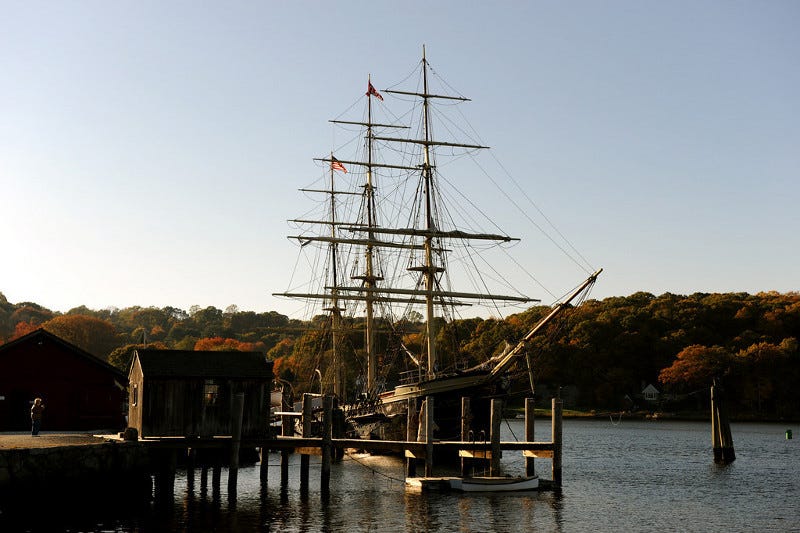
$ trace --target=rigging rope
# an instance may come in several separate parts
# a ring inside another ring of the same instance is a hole
[[[370,467],[358,459],[349,452],[345,452],[346,456],[361,466],[371,471],[373,475],[377,474],[390,480],[395,481],[401,483],[405,483],[405,479],[399,479],[379,471],[375,469]]]

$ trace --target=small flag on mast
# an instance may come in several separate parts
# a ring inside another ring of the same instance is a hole
[[[368,82],[368,90],[366,94],[368,96],[372,95],[376,96],[379,100],[383,101],[383,97],[382,96],[374,87],[371,83],[372,82]]]
[[[331,156],[331,169],[333,170],[337,170],[342,172],[347,173],[347,170],[341,162],[335,158],[336,157]]]

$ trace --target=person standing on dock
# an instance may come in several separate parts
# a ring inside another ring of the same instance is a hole
[[[39,432],[41,428],[42,416],[43,411],[45,407],[43,403],[42,404],[42,399],[37,397],[34,402],[31,408],[32,436],[38,436]]]

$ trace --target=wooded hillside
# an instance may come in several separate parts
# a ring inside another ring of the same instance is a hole
[[[800,294],[794,293],[660,295],[640,292],[629,296],[590,300],[566,313],[564,318],[531,343],[537,384],[568,387],[576,392],[575,407],[602,409],[629,409],[646,383],[653,383],[673,401],[663,408],[702,407],[705,396],[692,393],[707,390],[712,376],[723,376],[734,413],[773,418],[800,416],[800,350]],[[320,328],[327,319],[321,316],[308,321],[292,320],[276,312],[241,311],[233,305],[225,309],[192,307],[187,311],[172,307],[139,307],[92,310],[82,306],[61,314],[31,302],[11,303],[0,292],[0,342],[7,342],[41,326],[126,371],[133,348],[141,346],[182,349],[221,350],[235,349],[264,351],[282,378],[290,380],[297,391],[319,390],[320,382],[314,382],[317,368],[323,376],[327,368],[325,340]],[[446,324],[439,331],[442,361],[462,360],[467,366],[480,363],[503,349],[504,341],[515,343],[548,309],[535,307],[502,320],[473,318]],[[357,388],[362,370],[363,335],[358,329],[358,320],[352,320],[353,333],[344,335],[343,359],[348,363],[347,383],[352,392]],[[388,349],[401,343],[412,352],[423,344],[422,323],[414,320],[394,329],[383,328],[377,344]],[[386,383],[390,386],[405,366],[406,357],[386,355],[381,362]]]

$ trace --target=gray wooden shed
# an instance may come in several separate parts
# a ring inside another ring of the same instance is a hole
[[[273,377],[272,363],[260,352],[222,351],[195,351],[140,349],[135,351],[129,372],[129,426],[137,429],[140,437],[193,436],[206,437],[231,434],[233,398],[236,393],[244,393],[244,408],[241,437],[268,437],[270,398],[270,385]]]

